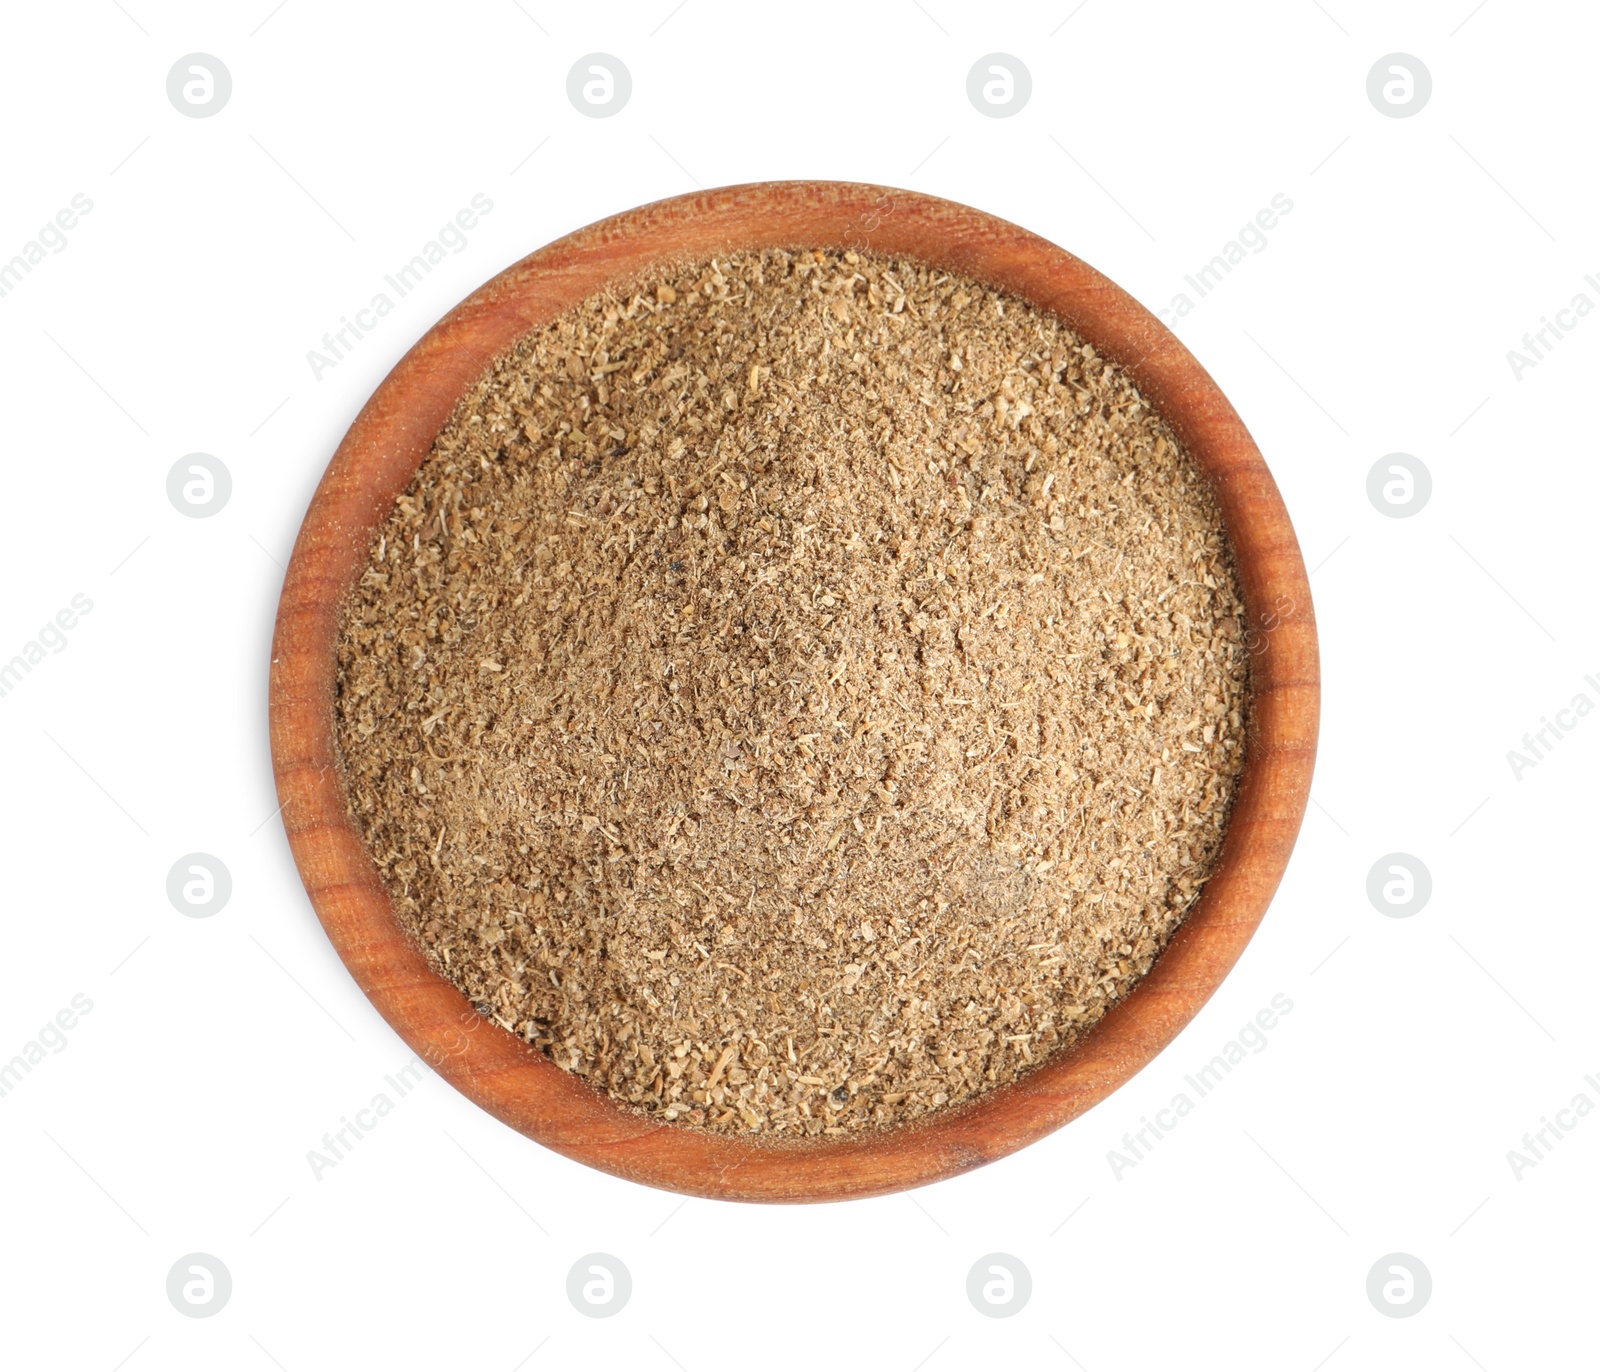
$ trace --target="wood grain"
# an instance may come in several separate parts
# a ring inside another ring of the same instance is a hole
[[[277,619],[270,683],[271,743],[284,824],[306,890],[335,948],[364,992],[408,1044],[466,1096],[526,1135],[578,1161],[652,1186],[725,1200],[816,1201],[880,1194],[948,1177],[1002,1157],[1065,1124],[1127,1081],[1167,1045],[1217,988],[1258,926],[1284,870],[1307,803],[1319,718],[1318,650],[1310,591],[1296,538],[1273,478],[1239,416],[1195,358],[1149,312],[1093,268],[1031,232],[964,206],[898,190],[842,183],[790,182],[724,188],[647,205],[583,229],[527,257],[476,291],[425,335],[380,385],[338,448],[311,502],[287,572]],[[435,973],[403,930],[347,808],[333,726],[339,606],[364,564],[372,538],[462,396],[513,341],[595,292],[658,263],[768,247],[856,249],[912,257],[1002,287],[1065,319],[1100,351],[1124,365],[1214,482],[1238,562],[1251,629],[1253,703],[1245,771],[1218,868],[1180,930],[1141,983],[1075,1046],[1021,1080],[948,1113],[881,1134],[791,1142],[751,1142],[636,1117],[475,1011],[459,991]]]

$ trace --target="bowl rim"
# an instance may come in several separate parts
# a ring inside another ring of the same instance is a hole
[[[685,1194],[738,1200],[819,1201],[883,1194],[958,1175],[1038,1140],[1097,1103],[1151,1062],[1211,997],[1260,923],[1287,864],[1309,797],[1319,718],[1319,657],[1309,584],[1291,521],[1263,457],[1232,405],[1186,347],[1144,307],[1098,271],[1050,241],[983,211],[906,190],[848,182],[790,181],[727,186],[646,204],[581,228],[506,268],[446,314],[397,363],[354,420],[314,492],[286,572],[275,627],[269,686],[271,751],[284,828],[306,892],[338,955],[377,1010],[427,1064],[489,1113],[558,1153],[617,1176]],[[372,538],[461,398],[510,344],[577,302],[657,264],[767,247],[835,249],[914,258],[1004,288],[1061,317],[1099,352],[1123,365],[1213,483],[1234,553],[1248,619],[1252,703],[1243,773],[1218,864],[1202,894],[1146,976],[1078,1042],[1018,1081],[903,1126],[824,1139],[752,1140],[637,1116],[476,1010],[459,989],[435,972],[404,930],[347,807],[333,716],[339,608],[365,563]]]

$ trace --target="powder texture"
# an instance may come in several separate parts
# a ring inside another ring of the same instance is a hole
[[[995,290],[912,263],[807,251],[770,251],[675,267],[584,304],[519,342],[466,397],[384,526],[343,614],[336,723],[351,809],[406,925],[436,965],[488,1015],[630,1107],[692,1126],[781,1138],[895,1125],[1013,1080],[1081,1036],[1148,969],[1198,894],[1217,857],[1244,754],[1248,667],[1232,560],[1210,487],[1127,377],[1057,320]]]

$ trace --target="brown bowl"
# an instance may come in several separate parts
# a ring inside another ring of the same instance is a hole
[[[650,204],[592,225],[534,253],[481,287],[429,331],[382,382],[338,448],[312,500],[288,567],[277,619],[270,683],[271,738],[277,787],[290,846],[314,908],[356,982],[405,1041],[462,1093],[516,1129],[567,1156],[622,1177],[680,1192],[727,1199],[811,1202],[885,1193],[957,1175],[1031,1143],[1087,1110],[1149,1063],[1209,999],[1254,932],[1284,871],[1308,800],[1319,718],[1318,650],[1308,581],[1294,532],[1276,486],[1244,424],[1209,375],[1166,328],[1113,282],[1060,248],[1014,225],[964,206],[900,190],[845,183],[787,182],[724,188]],[[760,1142],[656,1122],[631,1113],[497,1024],[479,1016],[461,992],[435,972],[403,929],[348,809],[335,738],[336,639],[341,603],[365,564],[370,543],[463,395],[515,340],[605,287],[659,262],[771,247],[850,249],[910,257],[999,286],[1062,318],[1103,354],[1123,364],[1214,484],[1235,552],[1248,616],[1253,704],[1243,776],[1219,863],[1203,894],[1148,975],[1078,1043],[1022,1079],[949,1111],[885,1132],[814,1141]]]

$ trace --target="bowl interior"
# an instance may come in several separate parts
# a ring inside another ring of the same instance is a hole
[[[283,819],[302,880],[337,952],[378,1010],[423,1059],[478,1104],[537,1141],[599,1169],[666,1189],[719,1198],[779,1201],[832,1200],[918,1186],[994,1160],[1054,1130],[1105,1097],[1151,1060],[1212,995],[1256,928],[1284,871],[1307,801],[1318,726],[1318,656],[1309,584],[1288,514],[1258,449],[1223,393],[1177,339],[1124,291],[1069,253],[1016,226],[964,206],[899,190],[843,183],[793,182],[726,188],[651,204],[592,225],[532,254],[483,286],[430,330],[384,380],[340,444],[311,502],[287,572],[279,608],[270,681],[271,739]],[[888,1131],[825,1140],[749,1141],[637,1117],[476,1011],[406,936],[346,804],[333,727],[339,608],[395,498],[408,485],[455,406],[495,358],[522,336],[605,287],[658,263],[770,247],[854,250],[916,258],[1012,292],[1061,317],[1099,351],[1125,367],[1213,483],[1233,547],[1248,618],[1252,707],[1243,773],[1218,868],[1151,972],[1079,1042],[1020,1080],[955,1109]]]

